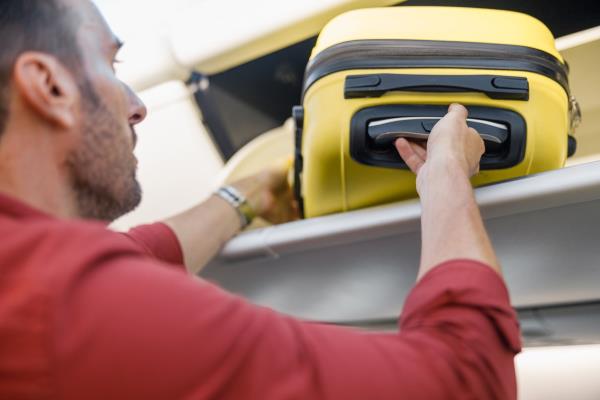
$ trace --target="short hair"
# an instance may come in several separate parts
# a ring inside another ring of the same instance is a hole
[[[0,138],[4,131],[9,117],[10,90],[11,78],[15,63],[21,53],[28,51],[39,51],[53,55],[60,59],[68,68],[76,68],[80,61],[80,55],[76,33],[79,20],[76,13],[62,0],[0,0],[0,123]]]

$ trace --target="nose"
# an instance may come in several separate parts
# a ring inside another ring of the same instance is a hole
[[[124,85],[128,95],[129,101],[129,122],[132,126],[140,123],[146,118],[147,114],[147,108],[143,102],[128,85]]]

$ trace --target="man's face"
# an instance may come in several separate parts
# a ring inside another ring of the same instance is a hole
[[[81,56],[82,69],[76,73],[81,97],[79,125],[80,141],[68,158],[68,162],[79,211],[81,217],[111,221],[134,209],[141,202],[141,188],[136,178],[137,160],[133,153],[137,138],[133,127],[145,118],[146,110],[139,98],[123,83],[116,78],[114,69],[115,57],[121,45],[112,32],[96,8],[90,2],[72,2],[81,8],[82,21],[77,32]]]

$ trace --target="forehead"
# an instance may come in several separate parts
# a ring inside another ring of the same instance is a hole
[[[103,16],[96,6],[89,0],[65,0],[69,5],[77,8],[79,16],[81,18],[79,26],[79,35],[85,42],[92,41],[103,46],[110,46],[119,42],[112,30]]]

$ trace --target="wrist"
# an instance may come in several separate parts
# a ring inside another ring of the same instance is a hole
[[[469,175],[463,166],[453,161],[445,161],[438,164],[434,163],[430,164],[423,175],[419,176],[418,181],[418,190],[419,194],[422,199],[437,195],[440,199],[447,198],[450,193],[454,196],[461,193],[467,193],[472,196],[472,187]]]
[[[239,190],[233,186],[227,185],[218,189],[215,194],[217,196],[228,203],[235,211],[240,221],[240,225],[242,229],[251,224],[256,215],[256,214],[245,195]]]
[[[450,172],[459,177],[463,177],[470,178],[472,169],[465,157],[460,155],[443,153],[441,154],[435,153],[430,156],[427,161],[431,165],[430,170],[439,173],[446,173]]]

